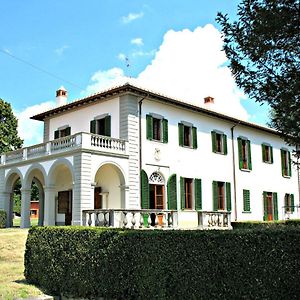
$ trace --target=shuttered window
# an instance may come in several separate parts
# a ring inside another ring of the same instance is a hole
[[[212,185],[213,197],[213,209],[214,211],[223,210],[231,211],[231,186],[230,182],[227,182],[213,181]]]
[[[273,192],[268,192],[264,191],[263,194],[263,203],[264,211],[263,220],[265,221],[269,221],[278,220],[278,199],[277,194],[276,192],[272,193]]]
[[[71,135],[71,127],[67,126],[69,127],[67,127],[63,129],[59,129],[54,132],[54,139],[56,139],[67,136]]]
[[[202,190],[201,179],[195,178],[194,181],[194,187],[195,203],[195,209],[198,210],[202,210]]]
[[[262,144],[262,160],[263,162],[272,164],[273,162],[273,149],[271,145],[266,144]]]
[[[141,205],[142,209],[149,209],[150,207],[149,186],[149,182],[147,174],[144,170],[141,170],[141,176],[140,180],[141,184],[140,189],[141,187]]]
[[[168,205],[168,209],[173,210],[177,210],[177,178],[176,174],[174,174],[170,176],[167,183],[167,189]]]
[[[188,178],[180,177],[180,191],[181,205],[181,209],[192,209],[201,210],[202,208],[202,192],[201,179],[195,178]]]
[[[250,200],[250,190],[243,189],[243,211],[245,212],[249,212],[251,211]]]
[[[285,194],[284,201],[284,209],[286,213],[293,213],[294,211],[294,194],[287,194],[289,193]]]
[[[212,151],[215,153],[226,155],[227,155],[227,136],[223,133],[221,133],[214,131],[211,132],[212,144]]]
[[[111,136],[111,115],[110,117],[109,115],[105,117],[100,119],[91,120],[90,123],[90,132],[96,134],[106,136]]]
[[[189,126],[182,123],[179,123],[178,125],[178,129],[179,145],[182,146],[189,147],[195,149],[197,149],[198,145],[197,140],[197,128],[193,126]]]
[[[292,176],[291,165],[291,155],[289,151],[284,149],[281,149],[281,158],[282,176],[285,177],[290,177]]]
[[[237,140],[238,142],[239,163],[239,166],[240,170],[252,170],[251,150],[251,145],[250,140],[239,137]]]
[[[148,140],[160,141],[164,143],[168,143],[168,120],[163,118],[156,118],[151,115],[146,115],[146,136]]]

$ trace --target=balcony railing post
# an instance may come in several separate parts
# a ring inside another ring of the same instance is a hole
[[[27,148],[23,148],[23,158],[22,156],[23,160],[27,160],[28,149]]]
[[[47,142],[46,145],[46,155],[50,155],[51,153],[51,142]]]
[[[4,165],[5,165],[6,161],[6,154],[2,154],[1,157],[1,164]]]

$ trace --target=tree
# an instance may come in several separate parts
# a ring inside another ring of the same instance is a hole
[[[12,111],[11,105],[0,98],[0,153],[2,153],[20,148],[22,147],[23,141],[18,135],[17,128],[17,120]]]
[[[296,146],[299,150],[300,142],[300,0],[243,0],[238,7],[238,20],[231,23],[226,14],[218,13],[216,20],[221,25],[224,39],[224,44],[223,48],[230,62],[230,68],[237,84],[251,98],[259,102],[269,104],[272,111],[270,125],[281,133],[286,142],[290,145]]]

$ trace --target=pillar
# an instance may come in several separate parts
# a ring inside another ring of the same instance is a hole
[[[43,226],[44,222],[44,194],[42,190],[41,191],[39,186],[39,213],[38,224],[39,226]]]
[[[31,193],[31,189],[23,189],[22,187],[21,192],[21,219],[20,228],[29,228],[30,226],[30,207]]]
[[[44,225],[47,226],[54,226],[55,224],[55,188],[52,186],[47,186],[49,187],[44,187]]]
[[[2,209],[5,211],[6,211],[7,216],[6,221],[6,227],[12,227],[13,225],[13,215],[11,199],[11,193],[9,192],[1,192],[0,195],[0,209]]]

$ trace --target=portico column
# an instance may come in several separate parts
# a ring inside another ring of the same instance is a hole
[[[39,226],[43,226],[44,222],[44,194],[39,188],[39,213],[38,224]]]
[[[47,226],[54,226],[55,224],[55,190],[53,186],[47,186],[49,187],[44,187],[44,195],[45,193],[44,202],[44,225]]]
[[[11,193],[9,192],[1,192],[0,195],[0,209],[2,209],[6,212],[7,216],[6,221],[6,227],[12,227],[13,223],[12,224],[13,214],[11,207],[12,206],[11,199]]]
[[[23,189],[22,187],[21,192],[21,219],[20,228],[29,228],[30,226],[30,206],[31,190],[29,189]]]

